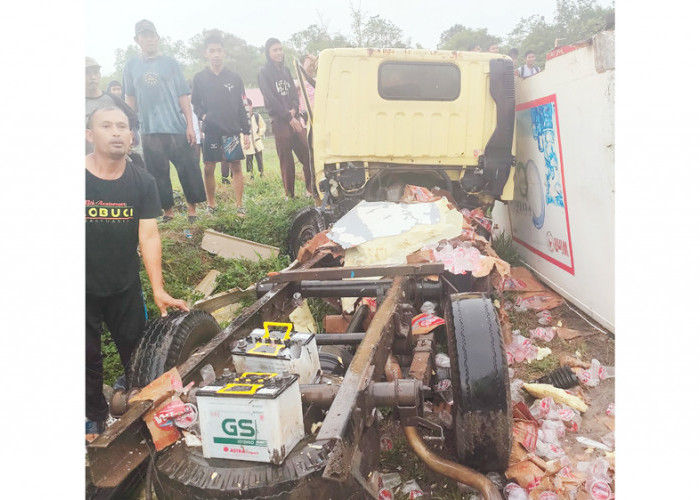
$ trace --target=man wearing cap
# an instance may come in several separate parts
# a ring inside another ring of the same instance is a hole
[[[127,116],[129,121],[129,127],[133,134],[134,140],[128,155],[130,160],[138,166],[145,167],[138,138],[138,119],[137,115],[121,98],[108,93],[103,92],[99,87],[101,77],[100,66],[94,58],[86,57],[86,78],[85,82],[86,102],[86,121],[93,111],[101,107],[115,106],[122,110]],[[94,145],[86,140],[86,155],[92,153],[94,149]]]
[[[263,95],[265,105],[272,120],[272,130],[274,135],[276,148],[279,159],[282,178],[286,198],[294,198],[295,167],[292,152],[293,150],[302,164],[306,188],[306,197],[311,197],[314,190],[309,161],[309,151],[305,129],[300,121],[298,91],[289,70],[284,64],[284,57],[283,48],[279,40],[275,38],[269,38],[265,45],[265,55],[268,61],[258,74],[259,87]]]
[[[195,145],[196,140],[189,97],[190,91],[179,64],[171,57],[161,54],[158,47],[159,36],[153,23],[145,19],[136,23],[134,40],[141,48],[141,55],[127,61],[124,70],[124,91],[127,104],[138,112],[146,166],[156,180],[162,207],[164,211],[163,222],[171,220],[174,215],[173,207],[174,202],[170,177],[170,161],[175,166],[188,206],[189,222],[196,221],[196,204],[206,200],[205,191]]]

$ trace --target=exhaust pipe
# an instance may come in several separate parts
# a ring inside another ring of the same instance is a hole
[[[432,470],[437,473],[457,481],[478,490],[485,500],[502,500],[502,496],[496,486],[484,475],[468,467],[440,457],[429,450],[415,426],[404,426],[404,430],[407,440],[418,457]],[[385,377],[391,382],[400,377],[401,371],[397,358],[392,354],[388,357],[385,367]]]

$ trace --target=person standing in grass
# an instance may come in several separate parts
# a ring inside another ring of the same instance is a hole
[[[202,176],[195,150],[196,141],[189,96],[190,92],[179,64],[172,58],[159,52],[159,36],[153,23],[145,19],[136,23],[134,39],[141,49],[141,55],[126,61],[123,78],[126,101],[139,115],[146,167],[156,180],[162,207],[164,211],[162,222],[170,221],[174,215],[174,201],[170,176],[170,161],[175,166],[188,206],[189,222],[197,220],[196,204],[206,200]]]
[[[103,394],[103,367],[101,351],[101,337],[104,321],[117,348],[122,365],[126,368],[143,332],[146,321],[145,307],[139,274],[140,268],[138,247],[152,287],[154,301],[162,316],[166,316],[168,306],[185,311],[189,310],[185,301],[172,298],[164,289],[161,264],[161,242],[156,220],[161,210],[155,179],[144,169],[134,166],[127,156],[132,139],[127,116],[122,110],[113,106],[97,108],[87,120],[86,140],[94,146],[94,152],[85,157],[86,179],[85,195],[86,247],[86,436],[91,438],[103,431],[108,414],[108,406]]]
[[[251,129],[251,136],[250,147],[243,149],[246,156],[246,169],[252,179],[254,178],[253,159],[256,160],[260,177],[263,175],[263,148],[264,150],[263,140],[266,130],[266,125],[264,120],[260,114],[253,111],[252,102],[249,98],[246,98],[246,104],[245,108],[249,118]]]
[[[225,55],[222,38],[218,35],[207,35],[204,42],[205,54],[209,67],[197,73],[193,80],[192,103],[197,117],[202,121],[203,141],[204,175],[208,211],[212,213],[216,209],[215,192],[215,179],[214,175],[217,162],[222,162],[222,172],[225,164],[231,172],[238,214],[245,214],[242,204],[244,181],[240,160],[227,160],[224,154],[225,143],[240,142],[240,135],[244,134],[241,150],[241,158],[245,157],[243,151],[250,148],[250,123],[243,103],[246,98],[241,76],[224,66]]]
[[[314,190],[309,159],[309,151],[305,129],[300,121],[298,91],[289,70],[284,64],[284,52],[280,41],[275,38],[269,38],[265,45],[265,55],[268,61],[258,74],[259,87],[263,95],[265,105],[271,118],[276,148],[279,159],[282,178],[286,198],[294,198],[295,165],[292,151],[302,164],[306,188],[306,196],[311,197]]]

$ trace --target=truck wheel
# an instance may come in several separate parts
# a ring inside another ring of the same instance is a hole
[[[491,302],[486,297],[455,293],[451,298],[451,307],[446,307],[448,351],[450,357],[451,375],[454,398],[453,410],[456,451],[460,462],[473,468],[485,472],[495,471],[502,472],[507,468],[512,438],[512,411],[510,397],[510,389],[504,345],[495,311]]]
[[[183,442],[179,442],[160,452],[155,460],[152,471],[153,483],[157,498],[171,500],[251,498],[262,499],[266,498],[303,500],[315,498],[349,498],[351,492],[343,484],[322,479],[321,474],[326,461],[326,454],[321,450],[305,446],[314,438],[308,437],[299,443],[281,465],[254,462],[202,457],[202,447],[188,447]]]
[[[161,375],[172,368],[182,363],[199,347],[205,344],[219,332],[219,325],[212,315],[205,311],[199,310],[171,313],[167,317],[155,319],[147,324],[145,332],[131,357],[127,371],[127,384],[131,387],[144,387]]]
[[[327,223],[323,215],[314,207],[307,207],[298,212],[295,216],[291,225],[288,237],[288,248],[289,254],[292,259],[296,259],[300,248],[317,234],[327,229]]]

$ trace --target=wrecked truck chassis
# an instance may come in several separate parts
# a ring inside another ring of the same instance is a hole
[[[184,385],[202,383],[201,369],[210,364],[218,376],[225,367],[232,367],[231,346],[265,321],[280,321],[295,308],[294,295],[300,291],[305,296],[375,296],[379,306],[365,334],[355,334],[354,343],[360,342],[339,387],[316,385],[301,385],[302,401],[328,409],[315,440],[304,439],[305,445],[288,456],[284,462],[294,468],[299,479],[318,475],[334,484],[356,481],[367,494],[377,495],[377,483],[367,465],[376,462],[378,446],[366,446],[366,439],[377,439],[374,425],[378,405],[396,407],[409,442],[422,460],[435,471],[476,487],[486,499],[500,498],[500,494],[483,475],[462,465],[439,458],[427,449],[416,429],[418,425],[442,432],[442,428],[422,418],[424,392],[428,391],[433,360],[434,340],[432,332],[413,341],[410,326],[401,320],[401,303],[443,298],[449,302],[440,282],[430,282],[420,277],[443,272],[443,264],[400,266],[381,274],[394,276],[391,280],[364,280],[359,282],[342,282],[341,278],[364,274],[350,269],[313,269],[322,259],[318,255],[299,268],[279,273],[257,287],[260,297],[227,327],[177,367]],[[93,484],[101,488],[116,487],[134,470],[155,452],[143,418],[157,403],[152,401],[141,401],[129,405],[125,414],[87,447]],[[389,374],[393,353],[413,354],[409,379],[400,379],[400,369]],[[380,274],[376,269],[364,270],[365,276]],[[388,382],[379,382],[386,373]]]

